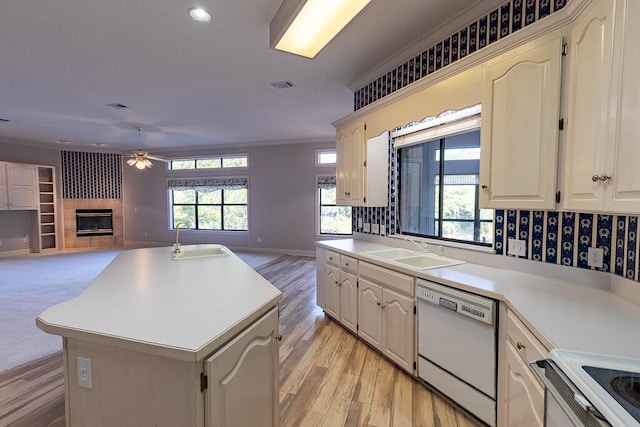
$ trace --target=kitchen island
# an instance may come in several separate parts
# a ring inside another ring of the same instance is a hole
[[[45,310],[35,321],[44,332],[63,336],[66,426],[116,425],[123,426],[157,426],[254,425],[257,419],[262,426],[270,418],[276,426],[278,418],[278,304],[282,293],[225,247],[216,245],[194,245],[184,249],[207,250],[217,247],[224,253],[212,256],[185,257],[172,260],[172,247],[129,250],[120,253],[80,296]]]

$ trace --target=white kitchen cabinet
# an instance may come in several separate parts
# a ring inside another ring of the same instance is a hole
[[[503,342],[502,358],[499,362],[502,371],[500,384],[498,392],[499,400],[499,425],[503,427],[542,427],[544,423],[544,387],[536,377],[529,365],[530,361],[543,359],[547,357],[548,351],[522,322],[518,318],[513,311],[508,309],[506,323],[506,338]]]
[[[560,36],[554,34],[525,44],[486,62],[483,69],[483,87],[481,145],[481,161],[480,180],[482,189],[480,198],[481,208],[536,209],[551,209],[555,207],[556,180],[558,145],[562,44]]]
[[[640,209],[640,170],[637,166],[637,160],[640,156],[640,146],[637,142],[637,136],[640,131],[640,84],[637,77],[640,72],[640,64],[635,43],[640,35],[640,29],[637,24],[640,14],[640,6],[637,2],[621,0],[600,0],[591,4],[580,16],[572,28],[569,54],[571,59],[569,101],[569,126],[566,145],[563,207],[569,209],[629,213],[637,213]]]
[[[215,427],[256,426],[278,426],[279,422],[278,329],[278,310],[273,309],[204,362],[207,378],[207,388],[205,392],[205,426]]]
[[[379,350],[392,361],[405,370],[411,373],[415,372],[415,299],[410,295],[413,290],[413,278],[375,265],[361,262],[359,268],[358,335]]]
[[[325,310],[325,312],[336,320],[341,322],[345,327],[357,333],[358,280],[357,275],[358,259],[343,255],[330,251],[319,252],[318,259],[323,259],[324,268],[320,267],[319,270],[323,270],[323,274],[318,273],[317,289],[317,293],[322,295],[318,300],[319,306]]]
[[[385,132],[380,136],[366,140],[366,125],[364,121],[358,121],[337,130],[336,139],[337,162],[336,169],[336,201],[337,205],[358,206],[387,206],[388,202],[388,157],[389,133]]]
[[[0,175],[3,175],[0,179],[0,209],[5,210],[36,210],[38,205],[37,200],[38,191],[37,193],[36,165],[5,162],[0,162]]]

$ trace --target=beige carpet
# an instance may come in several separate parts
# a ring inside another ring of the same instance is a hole
[[[75,297],[80,294],[93,279],[107,266],[121,250],[97,250],[82,252],[67,252],[41,256],[28,255],[0,258],[0,372],[4,371],[36,359],[62,350],[62,342],[61,337],[44,333],[35,324],[35,318],[48,307]],[[281,256],[277,254],[234,252],[247,263],[255,268]]]

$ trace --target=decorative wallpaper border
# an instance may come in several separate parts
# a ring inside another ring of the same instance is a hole
[[[563,8],[568,0],[510,0],[496,9],[449,36],[400,65],[375,79],[354,92],[354,112],[368,105],[477,51]]]

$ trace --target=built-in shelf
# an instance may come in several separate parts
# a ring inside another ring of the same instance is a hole
[[[38,229],[39,239],[38,252],[46,250],[53,250],[57,248],[57,237],[55,220],[56,216],[55,174],[54,168],[49,166],[38,166],[38,182],[39,196],[38,219]]]

